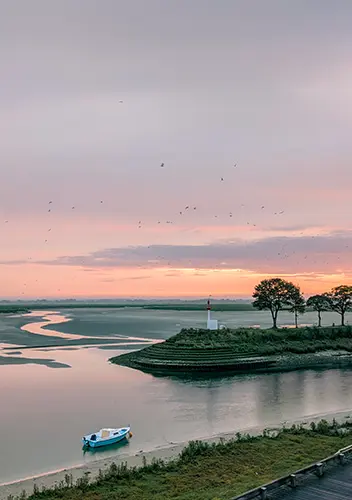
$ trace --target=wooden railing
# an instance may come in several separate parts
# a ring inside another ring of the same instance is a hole
[[[313,473],[320,477],[323,476],[326,465],[334,463],[344,464],[348,455],[352,453],[352,444],[340,450],[333,455],[330,456],[319,462],[312,464],[293,473],[251,490],[238,496],[232,498],[231,500],[247,500],[258,499],[263,500],[267,499],[270,492],[273,493],[283,486],[289,486],[292,488],[298,487],[298,480],[303,477]]]

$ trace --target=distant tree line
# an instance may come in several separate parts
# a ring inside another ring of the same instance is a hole
[[[299,287],[291,282],[278,278],[264,279],[256,286],[253,295],[254,300],[253,306],[259,310],[269,310],[271,314],[273,322],[273,328],[277,328],[278,311],[285,310],[294,314],[296,329],[298,326],[298,316],[306,311],[307,306],[317,312],[318,316],[318,326],[321,327],[322,313],[326,311],[332,311],[338,313],[341,318],[341,325],[345,327],[345,317],[347,312],[352,311],[352,286],[346,285],[341,285],[333,288],[328,292],[311,296],[306,301]]]

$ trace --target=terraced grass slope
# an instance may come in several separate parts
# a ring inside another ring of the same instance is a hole
[[[180,333],[161,343],[153,345],[143,349],[112,358],[110,361],[117,364],[147,371],[160,371],[203,372],[222,371],[247,372],[268,370],[281,367],[282,357],[300,357],[298,365],[302,366],[302,355],[310,355],[310,364],[312,360],[312,354],[324,351],[343,351],[352,365],[352,358],[349,354],[352,350],[352,326],[342,327],[309,328],[272,330],[246,329],[227,329],[215,331],[196,329],[183,329]]]

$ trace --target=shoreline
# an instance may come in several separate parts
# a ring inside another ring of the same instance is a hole
[[[137,467],[142,466],[145,459],[149,464],[152,459],[161,459],[165,461],[171,460],[176,458],[189,441],[174,443],[145,452],[141,450],[134,455],[118,455],[71,467],[58,469],[9,482],[0,483],[0,500],[6,500],[10,495],[14,496],[18,496],[24,491],[29,495],[32,493],[35,485],[40,489],[53,487],[66,479],[64,475],[71,474],[74,482],[85,475],[89,475],[89,479],[93,480],[99,475],[99,469],[106,470],[113,462],[117,464],[126,463],[130,467]],[[323,419],[330,421],[334,419],[339,423],[343,423],[352,418],[352,409],[350,410],[344,410],[315,415],[308,416],[293,420],[285,421],[265,426],[259,426],[237,429],[231,432],[219,433],[213,436],[204,437],[196,440],[212,443],[234,438],[237,432],[249,434],[254,436],[262,434],[266,430],[270,430],[274,431],[283,427],[291,427],[293,424],[298,425],[310,425],[311,422],[317,422]]]

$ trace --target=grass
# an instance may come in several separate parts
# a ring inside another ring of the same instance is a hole
[[[273,366],[280,362],[277,356],[289,356],[293,359],[295,355],[310,355],[310,363],[316,353],[330,351],[343,351],[352,352],[352,326],[336,327],[309,327],[294,329],[267,330],[242,328],[236,329],[226,329],[214,331],[198,329],[183,329],[180,333],[161,343],[149,346],[144,349],[112,358],[110,361],[117,364],[143,369],[175,369],[184,370],[220,368],[227,369],[244,370],[243,364],[248,362],[248,367],[251,371],[256,367],[261,370],[267,366]],[[309,358],[300,356],[301,360]]]
[[[88,474],[77,481],[76,485],[72,485],[72,476],[67,474],[64,481],[52,490],[39,491],[36,487],[29,499],[34,500],[44,499],[49,500],[59,499],[72,500],[84,499],[89,500],[133,500],[137,498],[143,500],[227,500],[250,489],[254,488],[322,459],[351,444],[352,440],[350,424],[339,425],[321,421],[317,425],[313,424],[308,428],[294,426],[290,429],[283,429],[270,438],[265,432],[262,436],[254,437],[237,435],[235,440],[213,444],[197,441],[190,442],[177,459],[170,462],[154,461],[149,464],[145,462],[143,467],[130,469],[125,463],[117,467],[114,463],[106,472],[100,471],[98,478],[90,484]],[[27,498],[22,494],[21,499]]]

